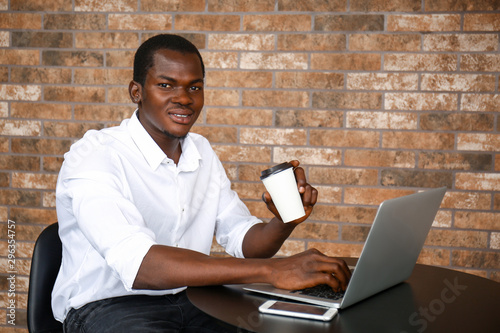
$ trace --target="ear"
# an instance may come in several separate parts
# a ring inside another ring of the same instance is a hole
[[[142,96],[142,87],[138,82],[132,81],[131,81],[129,85],[129,95],[133,103],[138,104],[141,102]]]

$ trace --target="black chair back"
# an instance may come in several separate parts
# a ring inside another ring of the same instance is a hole
[[[43,230],[36,241],[33,253],[30,275],[27,311],[28,329],[30,333],[56,333],[63,332],[62,324],[54,318],[51,306],[51,294],[60,266],[62,258],[62,245],[58,233],[58,223],[54,223]]]

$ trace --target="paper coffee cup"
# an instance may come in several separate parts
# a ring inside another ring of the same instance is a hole
[[[301,198],[298,189],[297,184],[293,170],[293,164],[286,162],[265,170],[261,172],[261,179],[270,195],[284,223],[289,222],[297,219],[303,217],[305,213]]]

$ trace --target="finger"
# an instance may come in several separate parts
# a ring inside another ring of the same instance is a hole
[[[317,200],[318,192],[316,189],[309,184],[306,184],[304,193],[302,195],[302,200],[304,207],[313,206],[315,205]]]
[[[294,170],[294,172],[298,187],[299,191],[299,193],[303,194],[304,193],[306,189],[305,187],[307,184],[306,180],[305,173],[304,169],[300,167],[296,167]]]

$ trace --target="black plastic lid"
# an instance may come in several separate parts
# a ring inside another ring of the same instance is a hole
[[[284,162],[284,163],[279,164],[268,169],[262,171],[261,174],[260,178],[261,180],[271,175],[287,169],[294,166],[292,164],[288,162]]]

